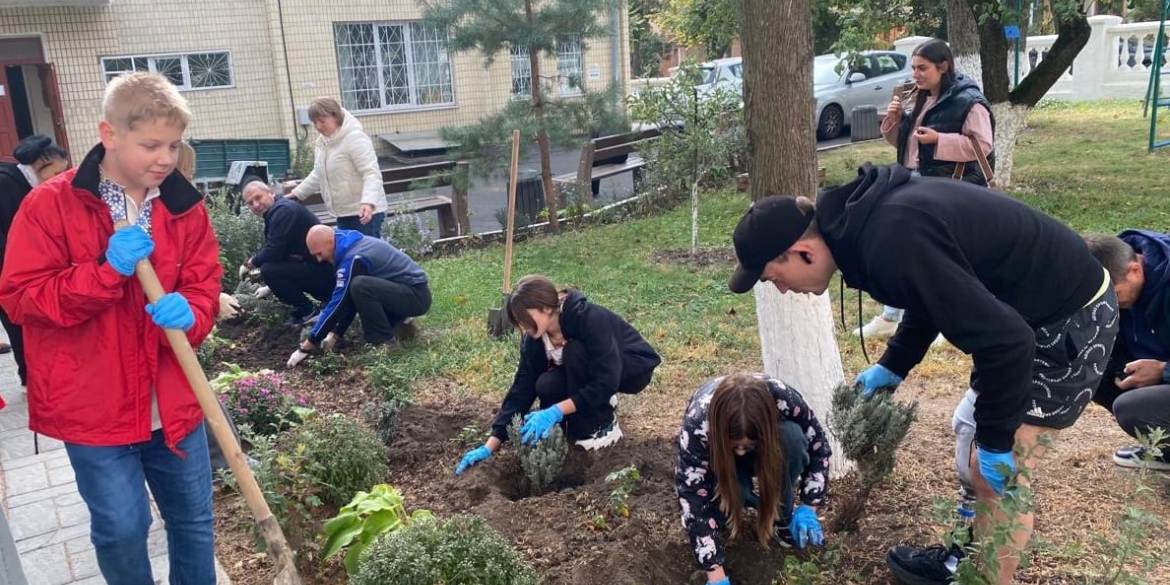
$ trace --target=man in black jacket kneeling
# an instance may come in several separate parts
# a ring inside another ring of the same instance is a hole
[[[292,199],[278,198],[272,188],[259,179],[247,183],[242,191],[244,202],[252,213],[264,219],[265,246],[245,262],[246,269],[259,269],[264,282],[281,302],[292,307],[293,312],[286,325],[310,325],[320,313],[306,294],[323,303],[329,298],[334,285],[334,272],[331,265],[316,261],[306,247],[306,236],[310,228],[320,223],[313,213]]]

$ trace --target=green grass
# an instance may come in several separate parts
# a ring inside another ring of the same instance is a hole
[[[559,284],[578,287],[592,300],[628,318],[662,354],[664,362],[655,383],[693,385],[707,377],[739,369],[760,369],[753,295],[733,295],[725,288],[731,265],[699,270],[653,260],[655,251],[689,248],[689,208],[685,205],[656,216],[536,238],[516,245],[512,279],[531,273],[545,274]],[[1167,230],[1166,184],[1170,184],[1170,151],[1147,155],[1144,150],[1147,122],[1141,118],[1139,102],[1105,102],[1085,104],[1047,104],[1035,111],[1017,149],[1011,194],[1083,231],[1115,232],[1126,227]],[[518,337],[494,340],[485,333],[488,309],[501,306],[502,245],[423,263],[434,291],[434,305],[423,321],[429,333],[394,358],[404,377],[425,385],[427,379],[442,378],[464,391],[500,395],[510,383],[518,356]],[[746,194],[725,190],[703,194],[699,238],[702,247],[729,247],[731,230],[748,203]],[[861,161],[893,162],[893,148],[882,142],[872,142],[826,152],[819,163],[827,169],[829,184],[850,181]],[[962,357],[952,352],[933,352],[925,371],[936,365],[946,370],[963,365]],[[841,340],[847,371],[856,371],[863,363],[857,343]],[[856,292],[846,292],[847,328],[856,327]],[[879,309],[866,299],[866,320]],[[871,360],[880,349],[880,344],[869,345]],[[839,320],[834,282],[834,321]]]

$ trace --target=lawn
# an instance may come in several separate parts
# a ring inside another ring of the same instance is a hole
[[[404,490],[409,508],[427,508],[440,515],[456,512],[478,513],[528,555],[547,584],[680,584],[694,578],[685,536],[678,524],[672,481],[675,436],[686,399],[704,378],[761,367],[753,297],[728,292],[730,233],[749,201],[744,193],[724,189],[703,194],[698,241],[710,257],[726,259],[699,268],[672,261],[670,253],[690,246],[690,209],[679,208],[622,223],[592,226],[528,240],[516,246],[513,274],[542,273],[628,318],[660,352],[663,362],[650,388],[635,397],[623,397],[619,415],[628,439],[612,450],[585,459],[573,486],[552,495],[524,498],[508,490],[515,477],[514,461],[502,455],[458,480],[451,471],[469,442],[465,428],[482,434],[513,375],[518,355],[517,337],[494,340],[484,332],[487,312],[501,304],[502,246],[424,261],[435,303],[422,322],[425,334],[392,357],[396,377],[411,383],[416,403],[404,413],[399,445],[391,444],[390,483]],[[1170,151],[1147,155],[1140,102],[1105,102],[1086,104],[1045,103],[1035,111],[1017,149],[1011,194],[1082,231],[1115,232],[1126,227],[1167,230],[1166,200]],[[886,548],[897,543],[934,541],[938,525],[930,519],[931,500],[954,494],[949,414],[966,385],[967,357],[949,347],[932,352],[897,395],[921,402],[920,416],[899,456],[899,467],[887,488],[880,488],[859,534],[828,536],[835,554],[817,558],[824,583],[893,583],[881,559]],[[1114,467],[1107,455],[1129,441],[1103,410],[1094,406],[1057,446],[1049,471],[1037,478],[1039,546],[1021,580],[1030,583],[1093,583],[1113,555],[1109,547],[1089,540],[1094,534],[1109,538],[1135,487],[1134,474]],[[250,540],[239,536],[248,523],[243,513],[220,525],[219,553],[236,583],[271,582],[263,561],[249,554]],[[600,529],[589,519],[609,491],[604,475],[627,465],[638,465],[644,480],[630,502],[631,515]],[[893,162],[893,149],[883,142],[871,142],[822,153],[829,184],[848,181],[862,161]],[[770,584],[784,566],[784,554],[738,544],[731,566],[736,584]],[[857,340],[847,331],[857,326],[855,291],[846,291],[847,327],[836,326],[847,378],[865,366]],[[368,394],[373,390],[355,382],[351,388],[306,367],[293,375],[304,384],[330,388],[340,403],[354,404],[346,393]],[[1170,568],[1165,563],[1143,576],[1151,583],[1170,583]],[[1152,538],[1145,553],[1166,559],[1170,544]],[[310,582],[343,582],[335,567],[315,574]],[[219,514],[240,509],[234,499],[220,497]],[[1164,478],[1158,476],[1160,510],[1166,509]],[[848,479],[829,488],[839,494],[854,488]],[[862,323],[879,309],[866,299]],[[868,355],[876,359],[882,344],[871,340]],[[329,411],[331,402],[319,397],[314,406]],[[280,367],[247,359],[250,366]],[[246,343],[232,351],[249,352]]]

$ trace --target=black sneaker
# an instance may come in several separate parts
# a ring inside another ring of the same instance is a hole
[[[591,437],[576,441],[576,446],[586,450],[597,450],[608,447],[617,443],[624,436],[615,417],[611,424],[593,434]]]
[[[1113,459],[1114,463],[1122,467],[1137,469],[1141,467],[1146,456],[1146,448],[1139,446],[1133,446],[1117,450],[1114,454]],[[1170,470],[1170,463],[1165,454],[1161,457],[1152,458],[1146,464],[1147,469],[1163,471]]]
[[[954,557],[956,563],[963,558],[965,553],[960,547],[953,545],[949,547],[938,545],[926,548],[908,546],[893,546],[887,554],[887,563],[893,573],[900,581],[909,585],[947,585],[953,583],[954,572],[947,566],[947,561]]]
[[[284,321],[284,326],[295,327],[300,327],[309,326],[315,324],[321,315],[320,309],[316,309],[306,316],[294,314]]]

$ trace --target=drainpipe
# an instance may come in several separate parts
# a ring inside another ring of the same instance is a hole
[[[619,66],[620,60],[620,47],[621,41],[618,5],[622,0],[610,0],[610,11],[611,45],[610,49],[611,57],[611,66],[612,78],[615,86],[620,88],[624,87],[621,78],[621,74]],[[615,94],[613,100],[613,106],[615,110],[619,107],[621,96]]]

